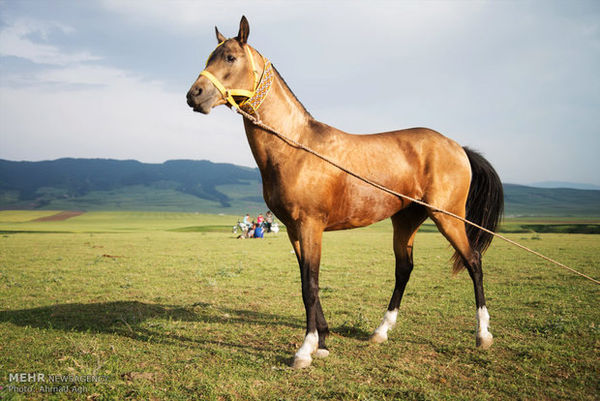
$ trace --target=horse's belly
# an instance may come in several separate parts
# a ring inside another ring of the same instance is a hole
[[[406,202],[392,195],[381,192],[379,195],[372,192],[367,196],[355,196],[348,199],[341,199],[340,202],[335,204],[333,209],[330,211],[326,229],[327,231],[348,229],[362,227],[369,225],[387,218],[393,215],[407,205]]]

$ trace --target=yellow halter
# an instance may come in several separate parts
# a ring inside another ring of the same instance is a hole
[[[260,80],[259,80],[253,56],[249,45],[244,46],[251,64],[251,72],[253,79],[253,87],[252,91],[244,89],[228,89],[211,73],[205,69],[199,74],[210,80],[211,82],[222,95],[229,104],[236,109],[242,109],[250,114],[254,114],[260,106],[268,93],[274,78],[272,66],[269,60],[263,57],[264,65],[264,70]],[[247,98],[238,104],[235,100],[234,96]],[[206,63],[206,67],[214,51],[226,41],[222,41],[209,56]]]

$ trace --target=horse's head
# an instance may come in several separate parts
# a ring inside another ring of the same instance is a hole
[[[222,104],[232,103],[227,99],[251,98],[257,84],[257,73],[251,49],[247,43],[249,32],[249,25],[246,18],[242,15],[239,31],[235,38],[227,39],[215,28],[218,45],[208,58],[205,68],[191,87],[187,94],[187,104],[195,110],[207,115],[212,108]]]

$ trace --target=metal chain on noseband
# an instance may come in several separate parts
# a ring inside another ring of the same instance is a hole
[[[405,199],[429,208],[436,212],[442,213],[462,221],[503,240],[545,260],[555,264],[595,283],[600,285],[600,281],[593,278],[570,267],[516,242],[504,236],[479,225],[451,212],[436,207],[425,202],[397,192],[360,175],[340,165],[336,162],[304,145],[282,134],[273,128],[265,124],[250,114],[238,108],[234,108],[235,111],[256,125],[273,134],[285,142],[292,146],[303,150],[323,160],[337,168],[358,179],[383,191],[400,198]]]

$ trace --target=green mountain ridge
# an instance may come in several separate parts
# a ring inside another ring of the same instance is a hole
[[[104,210],[186,211],[190,212],[234,214],[264,212],[267,208],[262,198],[262,182],[258,169],[223,163],[215,163],[205,160],[171,160],[160,164],[144,163],[135,160],[85,159],[64,158],[51,161],[32,162],[0,160],[0,209]],[[508,217],[531,216],[578,217],[600,217],[600,190],[589,190],[562,188],[537,188],[512,184],[504,184],[506,208],[504,213]]]
[[[142,163],[134,160],[88,159],[65,158],[52,161],[32,162],[17,162],[0,160],[0,208],[22,208],[27,209],[67,207],[86,210],[97,210],[109,208],[160,208],[164,205],[168,210],[205,209],[209,207],[227,209],[232,207],[233,198],[216,188],[220,186],[233,187],[260,183],[260,175],[257,169],[222,163],[215,163],[205,160],[172,160],[159,164]]]

